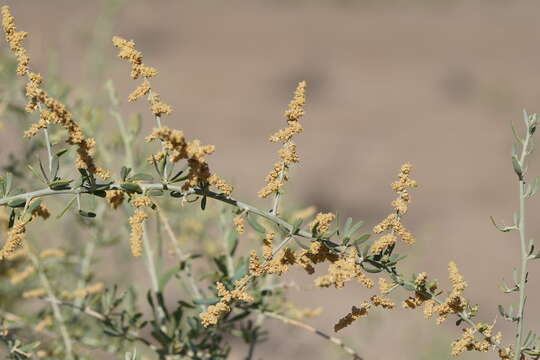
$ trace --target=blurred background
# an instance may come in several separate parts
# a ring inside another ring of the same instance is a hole
[[[153,84],[175,111],[164,124],[183,130],[187,136],[216,146],[217,152],[209,158],[212,168],[235,185],[237,198],[266,207],[255,195],[276,158],[277,145],[268,143],[267,137],[285,123],[282,115],[298,81],[307,80],[307,102],[303,133],[296,138],[302,163],[295,168],[285,196],[290,203],[315,206],[322,211],[334,211],[363,220],[370,228],[389,213],[393,194],[389,186],[404,161],[414,164],[413,176],[421,186],[413,191],[411,209],[404,222],[418,239],[403,265],[405,272],[427,271],[447,285],[447,263],[453,259],[470,285],[465,296],[480,305],[479,320],[490,323],[497,319],[501,329],[508,329],[498,314],[497,304],[509,305],[514,299],[498,290],[503,278],[511,282],[512,268],[520,264],[517,233],[500,234],[492,225],[489,216],[509,224],[517,207],[518,188],[510,159],[512,140],[511,123],[521,126],[522,109],[539,112],[540,22],[536,21],[540,5],[536,1],[348,0],[300,0],[202,1],[198,0],[120,1],[27,0],[9,2],[19,28],[31,34],[26,44],[36,71],[53,73],[72,88],[71,98],[91,97],[104,91],[104,82],[110,78],[116,84],[126,114],[140,110],[147,128],[153,125],[143,104],[126,104],[125,99],[137,83],[130,79],[127,65],[118,59],[110,40],[113,33],[135,41],[147,64],[158,68],[159,74]],[[367,360],[400,359],[407,360],[450,359],[449,343],[461,335],[451,320],[439,326],[422,318],[421,312],[398,309],[391,312],[374,312],[339,334]],[[302,286],[302,291],[291,290],[290,296],[297,305],[324,308],[323,314],[309,323],[330,333],[335,320],[372,294],[353,282],[341,290],[314,290],[308,277],[295,273],[287,276]],[[275,334],[258,349],[258,359],[346,359],[310,334],[274,322],[270,328]],[[540,312],[534,307],[540,299],[540,266],[532,261],[527,328],[540,329]],[[3,163],[20,145],[17,126],[0,118],[0,159]],[[534,198],[528,205],[528,228],[531,238],[540,234],[539,201]],[[539,157],[533,155],[529,170],[530,176],[540,174]],[[496,354],[464,355],[464,359],[494,359]],[[242,359],[240,349],[232,358]]]

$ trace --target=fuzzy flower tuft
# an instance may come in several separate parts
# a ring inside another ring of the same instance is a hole
[[[143,211],[139,209],[135,209],[134,213],[129,219],[129,223],[131,227],[130,239],[131,249],[132,255],[136,257],[140,256],[142,253],[142,242],[143,230],[142,223],[148,219],[148,215]]]
[[[304,114],[305,96],[305,90],[306,84],[304,80],[298,84],[293,99],[290,103],[285,113],[287,121],[287,127],[280,130],[270,136],[269,140],[275,143],[282,142],[283,146],[278,152],[281,161],[275,163],[273,168],[265,179],[266,185],[258,193],[258,197],[265,198],[272,194],[277,194],[288,179],[288,173],[290,165],[299,162],[299,156],[296,149],[296,145],[292,140],[293,136],[302,132],[302,127],[299,121]]]

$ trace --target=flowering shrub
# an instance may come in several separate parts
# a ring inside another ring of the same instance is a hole
[[[36,145],[0,177],[0,218],[6,235],[0,250],[2,276],[10,280],[10,289],[3,292],[0,337],[11,358],[80,359],[120,355],[128,359],[139,359],[139,353],[162,359],[216,359],[229,357],[232,337],[239,337],[248,345],[247,358],[253,359],[256,345],[269,336],[262,325],[268,317],[305,330],[329,342],[354,359],[363,359],[354,347],[303,322],[302,318],[317,315],[321,309],[298,309],[286,301],[286,285],[278,280],[294,267],[313,275],[317,266],[327,270],[312,280],[317,287],[339,289],[354,279],[373,293],[367,300],[351,299],[351,310],[334,323],[336,333],[379,308],[390,311],[398,304],[407,309],[421,309],[425,318],[441,323],[452,317],[462,332],[451,344],[450,354],[457,356],[467,351],[493,352],[495,359],[540,359],[537,335],[524,329],[528,261],[539,258],[533,243],[525,240],[525,201],[537,192],[538,180],[526,181],[527,160],[533,148],[533,137],[538,122],[536,116],[524,113],[524,136],[515,133],[517,145],[511,158],[519,185],[520,206],[512,226],[494,225],[502,232],[518,231],[521,250],[521,268],[504,292],[519,294],[517,309],[498,307],[502,317],[515,324],[515,343],[494,329],[496,324],[475,321],[479,308],[465,296],[467,284],[454,261],[447,265],[451,287],[445,290],[425,272],[405,276],[399,266],[405,256],[399,253],[415,244],[415,238],[403,223],[411,201],[411,190],[419,185],[411,178],[412,166],[404,163],[391,187],[396,197],[387,216],[368,233],[359,233],[363,224],[328,212],[315,213],[311,208],[293,212],[282,204],[281,197],[292,167],[300,161],[294,138],[301,134],[307,84],[301,80],[285,113],[286,126],[269,137],[269,142],[282,144],[276,161],[257,196],[271,200],[270,210],[263,210],[235,198],[230,184],[212,170],[207,159],[216,149],[162,124],[173,111],[151,84],[158,71],[145,63],[134,42],[115,36],[112,41],[120,59],[128,61],[132,79],[141,81],[127,98],[130,103],[146,97],[155,128],[144,139],[149,145],[135,146],[141,130],[140,123],[127,124],[119,111],[119,101],[111,82],[108,87],[112,115],[118,126],[119,137],[111,140],[105,136],[96,141],[95,136],[101,130],[97,111],[75,105],[71,112],[59,97],[46,90],[44,78],[34,71],[22,42],[28,33],[17,30],[8,6],[2,7],[2,26],[9,47],[16,59],[15,74],[25,78],[25,111],[38,118],[23,134]],[[151,283],[145,297],[151,311],[141,310],[140,289],[126,284],[109,286],[99,279],[101,270],[91,267],[101,247],[109,247],[128,237],[132,256],[142,257]],[[75,210],[78,231],[92,234],[81,248],[64,244],[51,248],[27,235],[35,228],[46,227],[52,216],[59,218]],[[168,284],[178,281],[190,295],[174,303],[165,296]],[[240,235],[250,232],[261,244],[247,253],[239,250]],[[167,269],[163,260],[164,247],[176,257],[176,265]],[[224,244],[216,246],[216,233],[211,226],[218,220]],[[45,162],[26,163],[43,149],[47,157]],[[130,225],[125,233],[110,223],[110,219]],[[392,292],[400,287],[411,294],[403,300]],[[183,213],[178,225],[169,221],[170,214]],[[224,206],[220,210],[207,208],[208,200]],[[148,156],[140,154],[152,145],[158,152]],[[23,176],[24,164],[33,177]]]

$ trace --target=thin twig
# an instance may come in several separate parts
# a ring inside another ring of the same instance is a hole
[[[158,215],[162,221],[165,231],[172,243],[176,254],[180,261],[185,261],[187,258],[183,252],[180,246],[177,238],[171,226],[167,216],[160,210],[162,209],[157,208]],[[202,298],[201,290],[199,288],[194,278],[192,273],[190,264],[186,264],[186,276],[191,288],[193,295],[197,298]],[[206,312],[206,307],[201,304],[201,308]]]
[[[260,312],[265,316],[279,320],[285,323],[302,329],[310,332],[327,340],[331,342],[339,347],[348,354],[352,356],[356,360],[364,360],[355,350],[344,344],[342,340],[327,334],[316,328],[300,321],[289,318],[283,315],[272,312],[266,311]]]

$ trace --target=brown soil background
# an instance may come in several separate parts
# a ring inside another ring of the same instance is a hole
[[[289,199],[330,211],[337,210],[372,225],[387,214],[392,196],[389,185],[403,161],[414,163],[414,178],[422,185],[414,194],[410,213],[405,221],[418,239],[404,265],[407,272],[425,271],[446,282],[446,263],[455,260],[469,284],[468,297],[480,305],[480,320],[490,322],[498,316],[496,306],[514,300],[497,289],[503,278],[511,279],[512,268],[518,265],[518,240],[516,234],[501,234],[492,227],[489,216],[509,222],[517,204],[517,184],[510,164],[511,122],[521,125],[521,109],[539,110],[540,22],[536,21],[540,3],[533,1],[318,1],[262,1],[128,0],[119,6],[112,25],[113,33],[136,40],[148,63],[160,69],[155,85],[176,111],[167,123],[218,147],[211,160],[215,170],[237,185],[237,196],[264,205],[254,197],[274,159],[277,148],[266,141],[267,136],[283,124],[282,113],[298,80],[308,81],[308,100],[303,133],[297,140],[302,162],[294,172]],[[20,28],[29,32],[28,49],[37,68],[44,68],[54,52],[63,79],[74,87],[88,77],[87,39],[109,2],[65,0],[9,1]],[[451,321],[439,327],[422,319],[421,313],[399,310],[387,313],[379,312],[340,333],[368,360],[399,359],[449,359],[449,341],[460,334]],[[257,359],[346,359],[313,336],[274,322],[270,324],[276,335],[259,348]],[[335,319],[371,294],[352,283],[343,290],[313,290],[307,278],[295,276],[306,290],[290,294],[298,305],[325,308],[323,315],[309,322],[330,332]],[[127,66],[118,60],[107,36],[95,56],[103,62],[103,76],[114,80],[121,94],[127,94],[136,85],[129,80]],[[540,299],[539,264],[532,262],[526,327],[539,329],[540,313],[535,308]],[[529,203],[528,222],[531,237],[540,233],[538,198]],[[0,134],[0,152],[3,158],[15,145],[8,126]],[[538,156],[531,157],[530,174],[539,174]],[[496,359],[492,353],[463,357],[473,359]],[[231,358],[241,359],[244,349],[239,347]]]

